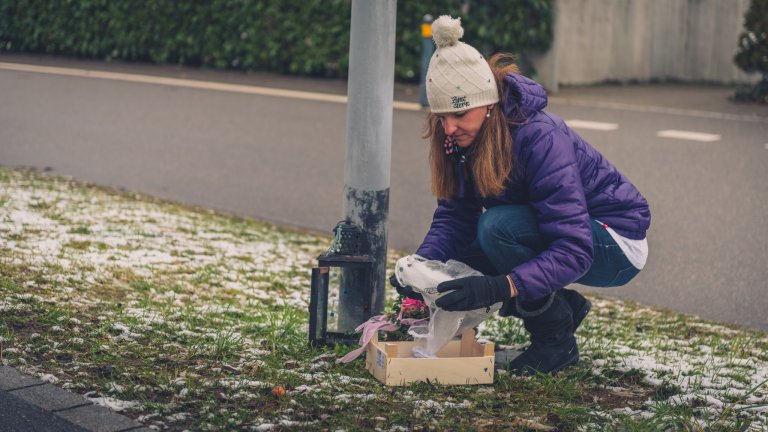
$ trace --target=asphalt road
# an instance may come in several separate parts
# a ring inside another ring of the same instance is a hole
[[[341,217],[347,107],[340,103],[6,70],[0,69],[0,165],[45,168],[56,174],[289,225],[328,232]],[[567,120],[581,120],[616,125],[616,130],[577,129],[580,133],[622,170],[649,200],[653,217],[649,238],[650,254],[646,269],[626,287],[594,290],[601,293],[721,321],[768,330],[768,222],[768,107],[733,107],[724,98],[729,90],[709,87],[649,86],[626,90],[600,87],[562,91],[550,104],[549,110]],[[388,246],[408,251],[415,249],[427,230],[435,204],[430,195],[426,145],[420,138],[424,113],[396,109],[394,114]],[[343,94],[346,85],[338,81],[297,79],[140,66],[87,64],[42,58],[22,58],[26,61],[76,67],[98,67],[133,73],[145,73]],[[657,137],[661,130],[680,130],[721,136],[712,142]],[[413,98],[413,88],[398,86],[395,98]],[[0,62],[20,61],[18,57],[0,55]],[[670,109],[644,108],[661,102]],[[730,115],[706,114],[728,110]]]

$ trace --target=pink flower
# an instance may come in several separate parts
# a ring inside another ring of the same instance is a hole
[[[427,305],[423,302],[418,300],[409,298],[405,298],[401,304],[401,308],[402,314],[424,313],[427,309]]]

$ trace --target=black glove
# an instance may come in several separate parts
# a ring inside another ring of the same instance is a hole
[[[401,286],[398,281],[396,277],[392,275],[389,280],[390,284],[394,287],[399,294],[407,298],[418,300],[423,302],[424,300],[422,295],[414,291],[412,287],[408,286]]]
[[[507,300],[511,297],[510,285],[505,275],[499,276],[471,276],[443,282],[437,286],[437,292],[442,293],[452,291],[436,300],[436,305],[441,308],[448,311],[466,311],[489,307],[493,304]]]

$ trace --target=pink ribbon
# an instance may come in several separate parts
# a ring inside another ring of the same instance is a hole
[[[389,332],[398,330],[400,326],[388,320],[386,315],[379,315],[371,318],[364,323],[358,326],[355,330],[356,333],[362,332],[359,342],[360,348],[353,350],[341,358],[336,360],[336,364],[343,363],[347,363],[357,358],[366,350],[368,345],[376,332],[381,331]],[[428,319],[421,319],[407,318],[399,321],[404,325],[410,325],[421,324],[428,321]]]
[[[404,325],[410,326],[417,325],[425,323],[426,323],[430,320],[427,318],[418,319],[412,318],[406,318],[399,321]]]

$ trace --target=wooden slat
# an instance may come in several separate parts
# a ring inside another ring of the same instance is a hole
[[[385,352],[387,356],[388,359],[393,359],[398,357],[398,345],[395,343],[386,343],[385,346]]]
[[[473,329],[469,329],[462,334],[461,339],[460,357],[473,357],[473,348],[475,344],[475,340],[474,339],[475,333]]]

